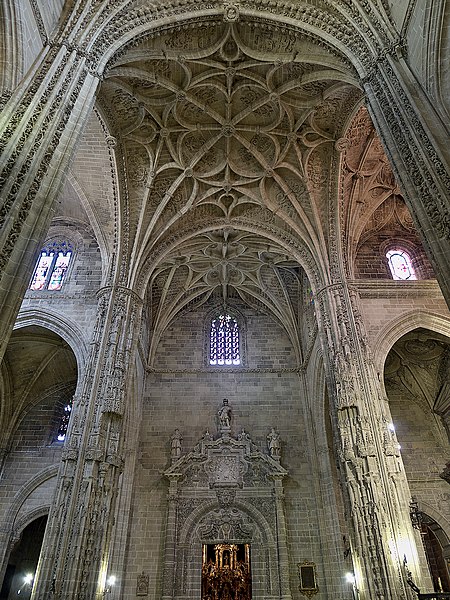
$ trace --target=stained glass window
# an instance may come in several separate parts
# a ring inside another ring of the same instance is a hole
[[[64,441],[66,436],[69,422],[72,409],[72,398],[64,407],[64,412],[61,419],[58,430],[57,437],[57,441]]]
[[[411,263],[411,259],[406,251],[399,249],[392,249],[386,253],[386,255],[391,273],[394,280],[416,280],[417,278]]]
[[[231,315],[222,313],[212,319],[210,331],[210,356],[209,365],[241,365],[240,348],[240,337],[238,324],[236,319]]]
[[[56,291],[61,289],[73,252],[72,246],[66,242],[52,242],[42,249],[30,285],[30,290],[42,290],[47,289],[51,291]]]

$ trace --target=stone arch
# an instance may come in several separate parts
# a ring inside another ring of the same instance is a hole
[[[8,528],[4,528],[0,533],[0,564],[2,567],[0,573],[2,579],[6,567],[7,559],[13,545],[20,537],[21,533],[25,527],[37,518],[46,514],[49,512],[50,503],[42,503],[29,510],[25,510],[20,514],[28,498],[41,486],[57,476],[58,470],[58,465],[52,465],[43,469],[33,477],[19,489],[13,498],[5,517],[4,522],[8,524]]]
[[[314,293],[325,285],[324,281],[328,281],[329,271],[324,264],[314,258],[307,244],[274,226],[237,219],[232,222],[232,230],[238,234],[252,234],[263,237],[271,247],[271,251],[275,252],[289,260],[295,261],[305,272]],[[165,264],[170,264],[182,252],[182,246],[197,236],[206,236],[219,231],[230,230],[230,222],[224,219],[218,219],[214,221],[203,222],[197,227],[187,227],[157,246],[149,253],[134,277],[135,285],[138,294],[143,296],[153,274]],[[257,302],[261,301],[265,308],[279,325],[284,328],[296,353],[297,363],[300,363],[300,353],[297,341],[297,328],[287,311],[281,313],[269,299],[255,293],[252,298]],[[174,305],[177,313],[192,303],[202,303],[201,294],[211,293],[211,289],[206,287],[195,289],[191,296],[188,286],[182,289],[187,290]],[[152,346],[150,356],[153,360],[156,345],[167,324],[174,317],[165,306],[164,319],[159,320],[153,328]],[[316,313],[316,321],[320,323],[320,317]],[[178,263],[182,268],[187,263]],[[286,318],[283,322],[279,315]]]
[[[381,330],[378,335],[373,344],[373,348],[374,364],[377,372],[382,375],[387,355],[394,344],[397,340],[407,333],[418,328],[424,328],[446,336],[450,338],[450,319],[438,314],[423,310],[416,310],[407,313],[400,318],[392,321]]]
[[[304,269],[309,280],[314,293],[329,283],[329,272],[326,265],[318,265],[309,248],[302,240],[296,239],[288,233],[276,227],[265,224],[245,222],[239,218],[232,222],[233,227],[240,231],[257,234],[278,245]],[[148,284],[153,269],[158,265],[178,246],[203,233],[213,232],[222,228],[230,227],[230,222],[223,219],[218,219],[213,222],[202,223],[197,228],[185,228],[153,249],[142,262],[135,275],[136,293],[142,295]]]
[[[193,537],[195,531],[198,526],[200,521],[206,516],[219,508],[218,503],[216,499],[208,499],[190,513],[180,531],[179,539],[181,543],[185,543]],[[243,499],[236,499],[232,506],[253,518],[263,536],[266,543],[276,543],[269,524],[261,512]]]
[[[80,200],[80,203],[88,216],[90,225],[92,232],[83,222],[77,222],[77,227],[81,227],[91,235],[93,236],[100,249],[101,260],[103,268],[102,269],[102,279],[105,280],[105,273],[107,272],[108,260],[108,256],[107,241],[98,218],[93,209],[81,185],[71,171],[67,175],[67,184],[70,184]]]
[[[38,518],[43,516],[48,515],[50,509],[50,505],[43,505],[31,511],[23,516],[16,522],[13,530],[11,534],[11,543],[14,544],[20,537],[23,531],[30,523]]]
[[[57,476],[59,465],[51,465],[42,470],[34,476],[25,484],[21,487],[15,495],[8,511],[5,522],[11,523],[11,528],[15,528],[15,519],[24,503],[31,494],[34,491],[45,482]]]
[[[419,510],[427,515],[441,528],[442,536],[438,536],[441,543],[443,547],[448,547],[448,551],[450,552],[450,520],[441,512],[439,512],[428,503],[420,499],[417,500],[418,504]]]
[[[218,6],[205,8],[192,1],[185,4],[183,24],[194,25],[203,23],[209,19],[218,17],[229,22],[236,22],[242,17],[270,22],[285,29],[289,27],[305,35],[312,35],[323,44],[333,47],[335,51],[344,56],[352,63],[362,77],[366,69],[365,63],[372,57],[379,42],[365,22],[361,21],[361,15],[356,8],[346,7],[349,12],[360,18],[353,22],[353,27],[349,26],[350,14],[344,15],[337,13],[331,15],[317,7],[304,7],[300,9],[294,4],[286,6],[271,6],[271,11],[267,10],[267,6],[262,0],[251,8],[239,7],[231,19],[228,14],[231,7]],[[180,11],[169,8],[165,10],[149,8],[131,9],[128,4],[117,10],[116,20],[107,20],[103,26],[99,28],[91,47],[94,54],[98,56],[99,64],[99,71],[103,72],[108,62],[116,53],[120,53],[132,41],[144,37],[153,31],[180,23]],[[362,22],[359,27],[355,25],[358,21]],[[117,22],[124,24],[118,27]],[[121,11],[124,18],[120,18]]]
[[[200,591],[202,556],[202,543],[208,543],[212,544],[223,542],[250,543],[251,549],[251,557],[254,591],[261,594],[270,589],[275,596],[279,591],[279,567],[277,563],[277,541],[270,525],[262,513],[254,506],[243,498],[236,498],[234,502],[229,506],[221,508],[216,499],[208,499],[192,511],[181,528],[177,548],[178,558],[177,563],[183,564],[175,579],[187,597],[197,597]],[[212,522],[219,514],[223,515],[227,511],[232,511],[235,517],[248,517],[255,530],[247,538],[244,532],[241,536],[233,535],[227,540],[214,536],[209,538],[207,534],[202,535],[201,528],[206,526],[204,521],[211,517]],[[189,563],[190,569],[186,568]]]
[[[15,324],[14,330],[34,325],[48,329],[58,335],[68,343],[76,358],[78,373],[78,381],[80,381],[86,365],[89,350],[84,336],[76,324],[66,317],[61,315],[50,309],[42,310],[34,308],[32,309],[25,309],[20,311]]]

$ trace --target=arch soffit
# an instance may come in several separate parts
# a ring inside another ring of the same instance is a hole
[[[450,545],[450,521],[441,513],[437,511],[431,506],[427,503],[420,500],[418,500],[419,509],[424,513],[433,519],[437,525],[441,528],[445,535],[447,539],[447,545]]]
[[[75,323],[57,313],[47,309],[43,311],[36,309],[27,309],[20,311],[13,329],[15,330],[30,326],[39,326],[47,329],[59,335],[70,347],[76,358],[79,382],[81,379],[88,356],[88,348],[83,335]]]
[[[100,249],[101,258],[103,267],[102,272],[105,273],[107,269],[108,261],[108,257],[107,242],[97,218],[87,197],[75,176],[73,172],[69,170],[67,177],[68,184],[70,184],[80,200],[80,202],[88,217],[91,230],[91,232],[85,223],[78,222],[77,226],[82,228],[87,232],[94,237]]]
[[[21,508],[27,499],[36,489],[49,480],[56,477],[59,468],[58,464],[47,466],[33,477],[25,484],[23,485],[15,495],[6,516],[5,522],[10,524],[11,530],[20,532],[24,527],[36,518],[48,511],[48,506],[35,507],[32,512],[25,514],[16,524],[16,518]],[[39,514],[34,514],[38,511],[44,511]]]
[[[34,521],[39,518],[49,514],[50,509],[49,505],[45,504],[38,507],[26,514],[15,523],[11,536],[11,540],[13,544],[19,539],[24,529]]]
[[[429,311],[421,310],[416,310],[407,313],[400,318],[391,322],[381,330],[374,343],[373,348],[374,364],[378,373],[382,373],[387,356],[396,341],[406,334],[418,328],[424,328],[429,330],[447,336],[450,340],[450,318]]]
[[[348,59],[361,77],[367,72],[363,62],[365,58],[367,63],[376,54],[378,43],[366,23],[362,23],[360,32],[355,26],[350,26],[351,15],[336,13],[332,15],[316,7],[303,7],[299,9],[298,5],[272,5],[271,11],[267,11],[267,4],[259,1],[251,8],[239,7],[239,16],[264,20],[276,26],[285,28],[290,27],[302,33],[310,34],[342,56]],[[93,40],[90,49],[99,55],[98,70],[103,73],[109,60],[131,42],[161,28],[204,21],[208,17],[225,17],[223,4],[205,9],[197,2],[193,1],[184,3],[184,14],[180,14],[179,10],[169,8],[165,10],[157,9],[132,9],[125,1],[110,19],[106,19]],[[121,12],[127,10],[122,21],[123,25],[117,29],[115,25]]]
[[[200,520],[208,514],[218,510],[219,506],[216,499],[209,499],[194,510],[187,518],[180,532],[180,544],[187,544],[193,537],[194,532]],[[264,516],[254,507],[244,500],[236,499],[233,504],[233,506],[252,518],[257,525],[263,537],[264,543],[272,546],[275,542],[270,526]]]

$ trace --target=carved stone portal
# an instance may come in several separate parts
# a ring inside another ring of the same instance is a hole
[[[163,593],[164,600],[183,598],[200,598],[202,593],[202,570],[205,566],[204,555],[208,548],[214,553],[214,548],[244,548],[243,561],[247,558],[248,568],[247,577],[251,576],[253,582],[245,580],[247,592],[251,589],[254,597],[290,599],[288,572],[286,531],[283,504],[282,480],[288,472],[273,458],[260,452],[247,434],[234,439],[227,431],[215,439],[205,434],[191,452],[179,458],[165,473],[169,481]]]

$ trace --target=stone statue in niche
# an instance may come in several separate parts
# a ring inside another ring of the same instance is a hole
[[[223,399],[223,404],[218,411],[219,431],[221,433],[229,432],[231,428],[231,407],[229,406],[228,399]]]
[[[275,428],[271,428],[271,430],[267,436],[267,440],[270,456],[276,460],[280,460],[281,447],[280,440],[280,436],[275,430]]]
[[[149,590],[149,575],[148,575],[143,572],[141,574],[137,576],[136,596],[148,596]]]
[[[183,438],[182,437],[180,433],[178,428],[177,428],[171,438],[171,457],[172,461],[176,461],[181,455],[181,442]]]

